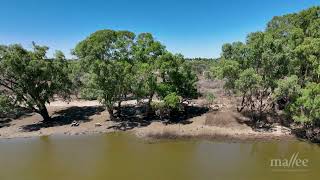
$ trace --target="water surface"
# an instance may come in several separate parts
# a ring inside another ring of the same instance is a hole
[[[122,133],[82,136],[57,136],[22,139],[0,140],[0,180],[82,180],[131,179],[163,180],[172,179],[176,180],[237,179],[288,179],[292,180],[311,179],[318,179],[320,175],[320,146],[299,141],[277,142],[258,142],[242,143],[220,142],[196,140],[171,140],[152,142],[152,143],[140,140],[128,134]],[[309,160],[307,168],[291,168],[287,169],[270,167],[270,160],[276,158],[290,158],[292,154],[299,152],[299,158]]]

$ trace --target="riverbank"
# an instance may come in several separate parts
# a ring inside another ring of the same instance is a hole
[[[129,131],[141,138],[148,139],[154,139],[165,138],[163,139],[186,138],[217,139],[224,140],[240,141],[263,140],[286,140],[295,138],[291,133],[290,129],[279,125],[275,125],[268,130],[264,130],[260,132],[254,130],[249,126],[244,123],[238,121],[241,115],[231,112],[229,108],[223,108],[217,112],[208,112],[198,116],[185,120],[180,123],[173,123],[158,121],[143,122],[134,124],[129,124],[132,122],[118,122],[110,121],[108,113],[101,107],[97,101],[73,101],[69,103],[59,101],[55,101],[48,106],[49,113],[53,118],[52,123],[43,123],[40,115],[32,113],[24,115],[16,119],[2,121],[0,132],[0,138],[34,137],[37,136],[64,135],[72,135],[89,134],[106,133],[118,131]],[[129,101],[124,104],[134,104],[134,101]]]
[[[183,124],[175,124],[165,125],[160,122],[155,122],[150,125],[146,127],[139,128],[135,130],[135,134],[139,137],[146,139],[174,139],[179,138],[186,139],[190,139],[194,138],[199,139],[214,140],[231,141],[251,141],[262,140],[266,141],[271,140],[291,140],[296,138],[291,133],[290,129],[279,125],[275,125],[272,129],[260,131],[255,131],[250,127],[246,125],[240,124],[232,124],[232,119],[230,119],[230,123],[223,126],[213,125],[206,125],[210,112],[199,117],[196,117],[189,120],[189,124],[181,125]]]

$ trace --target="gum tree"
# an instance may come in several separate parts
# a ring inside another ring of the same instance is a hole
[[[297,111],[298,115],[293,116],[292,108],[298,105],[308,107],[310,101],[304,101],[301,99],[306,99],[308,90],[310,90],[310,84],[319,84],[320,70],[320,53],[320,7],[316,6],[297,13],[274,17],[267,25],[266,31],[260,32],[255,32],[248,35],[245,43],[237,42],[225,44],[222,48],[222,57],[217,67],[213,68],[213,73],[226,80],[225,88],[244,93],[242,105],[246,105],[248,103],[254,105],[255,109],[261,113],[261,109],[275,111],[276,104],[283,106],[288,115],[295,119],[317,119],[316,115],[307,116],[309,111],[301,109]],[[250,78],[257,79],[253,77],[259,77],[260,81],[259,86],[246,86],[246,81]],[[252,94],[257,98],[251,98],[251,92],[256,92]],[[310,110],[311,115],[315,110]],[[243,73],[247,73],[246,78]],[[319,96],[315,90],[315,95]]]
[[[48,121],[51,119],[45,105],[50,103],[54,98],[55,94],[65,99],[69,98],[70,88],[70,83],[66,71],[65,72],[66,64],[63,54],[59,51],[57,52],[55,58],[51,59],[46,58],[46,54],[48,47],[44,46],[40,46],[33,43],[33,50],[29,51],[18,45],[2,46],[0,53],[0,84],[3,94],[17,105],[29,108],[42,116],[44,121]]]
[[[130,75],[132,67],[132,48],[135,36],[134,33],[127,31],[99,30],[88,37],[79,43],[77,45],[74,50],[74,54],[80,58],[82,67],[88,74],[86,85],[86,89],[94,93],[99,100],[108,110],[111,119],[114,119],[114,105],[117,101],[120,107],[122,99],[130,92]]]
[[[158,75],[157,62],[158,58],[164,54],[166,50],[164,46],[160,42],[155,40],[151,33],[142,33],[139,34],[133,47],[134,66],[135,72],[134,76],[135,76],[134,92],[138,99],[147,97],[147,113],[150,114],[151,110],[151,106],[152,100],[156,92],[157,88]]]

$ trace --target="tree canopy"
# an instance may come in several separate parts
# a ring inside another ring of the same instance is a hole
[[[273,109],[275,104],[284,105],[287,113],[295,120],[302,122],[312,122],[319,121],[319,117],[312,113],[318,110],[313,108],[318,102],[309,101],[308,98],[314,98],[315,101],[320,95],[316,90],[319,84],[320,52],[320,7],[313,7],[306,10],[296,13],[275,17],[268,23],[265,31],[261,32],[255,32],[248,35],[245,43],[240,42],[228,43],[222,46],[222,57],[217,67],[213,68],[214,74],[218,77],[226,79],[226,88],[240,92],[242,94],[243,100],[240,109],[256,107],[254,111],[258,109],[262,110],[261,106],[267,109]],[[252,95],[256,97],[252,100]],[[295,113],[291,113],[294,109]]]
[[[74,54],[80,59],[82,65],[87,71],[88,76],[87,89],[95,93],[100,102],[108,109],[111,119],[114,115],[114,104],[118,102],[118,111],[121,111],[121,102],[128,96],[132,96],[139,100],[147,99],[147,112],[151,113],[152,108],[151,106],[153,98],[157,97],[160,101],[166,99],[167,96],[176,96],[175,99],[195,97],[197,93],[195,85],[196,77],[192,70],[190,65],[186,63],[182,55],[175,55],[167,51],[164,46],[149,33],[142,33],[137,36],[134,33],[127,31],[101,30],[94,33],[79,43],[74,50]]]
[[[66,66],[64,55],[59,51],[57,51],[54,59],[47,59],[46,54],[48,47],[37,45],[33,42],[33,50],[31,51],[25,49],[19,45],[1,46],[0,55],[0,77],[1,95],[3,95],[7,98],[1,98],[1,102],[8,102],[9,100],[13,103],[20,106],[27,107],[40,114],[41,114],[44,120],[49,120],[50,118],[46,106],[53,98],[56,95],[63,97],[64,99],[68,98],[70,91],[70,81],[65,70]]]

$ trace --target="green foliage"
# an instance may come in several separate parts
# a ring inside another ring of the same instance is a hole
[[[11,102],[9,97],[1,94],[0,97],[0,117],[9,112],[12,108],[12,102]]]
[[[169,113],[176,112],[182,109],[181,102],[181,97],[179,96],[175,93],[171,93],[169,94],[162,99],[164,100],[160,101],[152,102],[151,105],[153,110],[158,111],[159,109],[160,113],[160,117],[161,116],[165,113]]]
[[[226,81],[225,88],[230,89],[234,89],[235,87],[235,82],[239,77],[240,70],[240,66],[238,62],[233,60],[229,60],[223,59],[219,62],[219,65],[212,68],[212,72],[214,73],[216,77],[225,79]]]
[[[71,90],[72,94],[76,95],[76,97],[79,97],[80,96],[81,98],[88,99],[92,100],[98,98],[94,96],[94,93],[89,93],[86,87],[84,86],[87,84],[88,74],[82,69],[80,61],[72,60],[68,60],[67,62],[68,66],[67,67],[68,77],[72,83],[71,82],[72,85]]]
[[[246,59],[245,57],[247,52],[247,48],[246,45],[241,42],[235,42],[231,44],[224,44],[222,47],[222,58],[225,59],[231,60],[239,63],[240,68],[247,68],[247,64]],[[232,64],[226,64],[226,68],[227,67]]]
[[[100,30],[90,35],[89,37],[77,44],[75,48],[73,53],[81,59],[85,60],[85,65],[90,65],[91,62],[98,59],[107,61],[114,60],[130,60],[131,51],[127,51],[133,46],[133,40],[135,37],[134,33],[127,31],[102,30]]]
[[[156,93],[158,76],[157,71],[157,60],[160,56],[164,54],[166,48],[158,41],[156,41],[150,33],[143,33],[138,35],[134,45],[132,48],[134,61],[133,69],[134,75],[134,81],[135,81],[134,85],[133,92],[137,97],[138,99],[148,97],[148,109],[151,109],[151,102],[154,95]]]
[[[215,59],[207,59],[199,58],[195,58],[193,59],[186,59],[187,63],[191,66],[193,72],[195,72],[197,76],[203,76],[207,79],[213,78],[211,76],[210,67],[215,65],[217,62],[217,60]]]
[[[156,41],[150,33],[145,33],[139,34],[136,39],[133,33],[125,31],[101,30],[92,34],[87,38],[79,43],[74,50],[74,54],[80,58],[80,72],[77,64],[73,64],[73,69],[71,79],[82,87],[81,93],[82,97],[91,98],[97,97],[104,106],[108,109],[112,117],[113,113],[113,107],[116,102],[120,105],[121,101],[126,99],[127,95],[133,95],[139,100],[144,99],[148,99],[147,106],[147,111],[151,110],[152,99],[157,96],[160,101],[168,102],[165,107],[172,108],[176,107],[172,100],[174,94],[186,98],[196,97],[197,93],[195,85],[197,78],[190,65],[186,63],[182,55],[174,55],[166,51],[164,46],[158,41]],[[82,94],[87,94],[87,97]]]
[[[291,105],[292,102],[293,104],[300,95],[301,91],[301,87],[298,83],[298,78],[296,75],[292,75],[292,76],[282,79],[278,80],[277,84],[277,88],[275,90],[274,95],[273,95],[275,100],[278,101],[282,100],[284,102],[288,105]],[[287,112],[289,109],[286,108]],[[293,113],[289,111],[288,113]]]
[[[90,87],[89,80],[85,82],[89,83],[85,85],[84,84],[81,88],[80,86],[79,97],[80,98],[86,100],[97,100],[98,98],[98,90],[94,89]]]
[[[197,76],[193,73],[192,68],[190,64],[186,63],[182,55],[174,55],[170,53],[166,53],[158,59],[157,64],[159,69],[160,75],[162,82],[160,83],[158,88],[160,97],[163,97],[167,95],[172,92],[176,92],[180,96],[184,98],[192,98],[197,96],[197,90],[195,84],[197,81]]]
[[[294,51],[297,57],[299,57],[300,61],[298,59],[298,62],[303,69],[303,71],[301,75],[303,76],[302,79],[306,81],[320,82],[320,70],[319,72],[320,64],[320,38],[314,38],[308,37],[298,46],[296,47],[295,51]],[[300,60],[302,59],[303,61]]]
[[[205,97],[207,101],[211,104],[213,103],[216,98],[216,96],[212,93],[209,92],[205,94]]]
[[[292,76],[282,79],[278,80],[277,84],[277,88],[276,88],[274,93],[273,98],[278,104],[279,109],[284,109],[285,112],[288,117],[293,117],[294,114],[300,114],[298,113],[302,111],[297,111],[296,104],[297,99],[301,96],[301,87],[299,84],[298,79],[299,79],[296,75],[292,75]]]
[[[291,108],[291,112],[295,112],[292,114],[294,114],[293,119],[298,122],[306,123],[311,122],[311,123],[319,125],[320,121],[320,84],[318,83],[308,83],[306,87],[302,89],[301,94],[301,96],[297,98],[297,99]]]
[[[2,89],[4,89],[6,95],[11,97],[19,105],[30,108],[43,116],[44,120],[48,120],[50,119],[45,105],[51,101],[55,94],[65,99],[69,97],[71,84],[68,78],[67,72],[65,70],[67,67],[64,56],[61,52],[57,52],[55,59],[46,59],[46,53],[49,47],[39,46],[33,43],[33,51],[29,51],[18,45],[2,46],[0,53],[1,60],[0,63],[0,85]]]
[[[254,69],[250,68],[245,70],[241,73],[240,73],[239,77],[240,78],[235,81],[235,85],[238,90],[244,93],[248,93],[251,94],[258,90],[261,86],[262,78],[259,74],[256,73]]]
[[[320,84],[319,74],[320,70],[320,25],[320,7],[316,6],[297,13],[274,17],[268,24],[266,30],[262,32],[255,32],[248,35],[245,43],[237,42],[225,44],[222,48],[222,58],[219,62],[217,67],[212,67],[212,73],[221,78],[226,80],[226,88],[242,92],[243,100],[240,105],[250,107],[254,111],[259,110],[260,112],[269,108],[274,107],[274,103],[281,103],[285,105],[285,109],[288,115],[296,114],[293,119],[317,121],[317,115],[314,114],[310,104],[314,104],[305,99],[312,95],[306,95],[309,89],[311,88],[309,84]],[[294,107],[299,103],[302,107],[305,102],[306,110],[296,110]]]
[[[152,35],[153,34],[147,33],[142,33],[140,34],[139,34],[133,47],[132,47],[134,59],[144,63],[153,64],[154,64],[156,59],[160,56],[166,51],[164,46],[158,41],[156,41]]]
[[[163,83],[159,83],[157,86],[157,92],[160,97],[163,98],[170,94],[170,93],[175,92],[175,87],[168,83],[167,83],[161,82]]]
[[[134,40],[135,36],[134,33],[127,31],[101,30],[92,34],[87,38],[79,43],[74,50],[75,55],[80,58],[81,62],[80,67],[84,72],[79,71],[78,66],[75,67],[73,78],[75,82],[79,81],[79,84],[82,84],[81,96],[88,99],[93,99],[97,98],[109,111],[111,118],[113,118],[113,107],[115,102],[121,102],[131,89],[131,85],[133,78],[132,63]]]
[[[169,94],[163,99],[165,107],[170,108],[168,109],[173,109],[175,110],[180,108],[181,99],[180,95],[179,97],[176,93],[171,93]]]
[[[133,75],[133,80],[131,85],[132,91],[135,94],[136,98],[143,98],[155,92],[156,86],[157,88],[156,83],[157,79],[156,75],[154,71],[154,67],[152,64],[140,62],[138,61],[136,62],[135,62],[132,69]]]
[[[117,98],[121,95],[122,89],[123,87],[121,83],[120,84],[122,78],[125,73],[126,67],[124,63],[120,61],[118,63],[117,61],[113,62],[97,61],[95,63],[91,73],[92,73],[90,84],[89,84],[92,89],[96,90],[98,98],[102,104],[106,106],[107,107],[112,109],[113,104],[117,101]]]
[[[266,94],[266,93],[263,87],[262,77],[258,74],[257,74],[253,68],[248,68],[250,69],[245,69],[239,76],[239,80],[238,78],[235,82],[235,89],[242,93],[242,98],[241,109],[239,110],[237,111],[243,111],[241,110],[245,107],[249,107],[251,111],[259,111],[260,115],[266,106],[264,103],[264,98]]]

